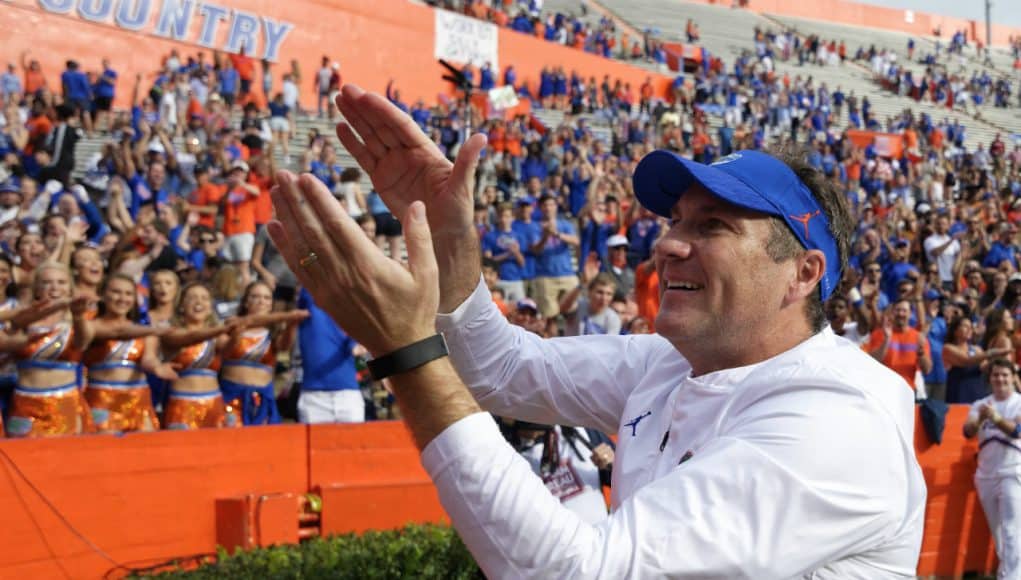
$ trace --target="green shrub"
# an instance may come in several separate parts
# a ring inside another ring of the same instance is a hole
[[[179,570],[148,576],[169,580],[243,579],[260,580],[317,580],[417,578],[426,579],[464,579],[483,578],[479,568],[453,528],[431,525],[410,525],[396,531],[370,531],[361,535],[349,534],[308,541],[297,545],[277,546],[237,552],[231,556],[221,549],[216,562],[190,571]]]

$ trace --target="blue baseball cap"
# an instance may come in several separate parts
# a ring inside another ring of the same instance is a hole
[[[15,193],[22,193],[18,182],[14,178],[10,178],[0,183],[0,193],[12,192]]]
[[[637,166],[633,179],[636,196],[644,207],[661,216],[671,217],[671,209],[684,193],[697,183],[721,199],[743,208],[782,218],[805,249],[819,249],[825,256],[826,270],[820,282],[822,300],[827,301],[841,279],[841,265],[837,242],[830,229],[827,216],[809,189],[785,163],[765,153],[752,150],[739,151],[721,158],[709,165],[697,163],[665,150],[659,150],[646,155]]]

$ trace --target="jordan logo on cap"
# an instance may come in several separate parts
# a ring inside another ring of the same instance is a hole
[[[804,233],[805,240],[809,240],[809,224],[810,220],[820,214],[820,210],[816,210],[815,212],[801,214],[799,215],[791,215],[790,218],[803,224],[805,229],[805,235]]]

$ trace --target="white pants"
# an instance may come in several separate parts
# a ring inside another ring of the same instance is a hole
[[[299,396],[297,407],[299,422],[307,424],[330,423],[360,423],[365,421],[365,405],[360,389],[346,389],[337,391],[330,391],[302,390]]]
[[[975,479],[976,488],[992,534],[995,541],[996,551],[999,559],[998,580],[1021,580],[1021,517],[1021,476],[989,479]]]

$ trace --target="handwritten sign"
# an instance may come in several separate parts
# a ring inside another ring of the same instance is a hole
[[[519,104],[519,100],[513,86],[505,86],[491,89],[488,93],[490,103],[493,109],[498,110],[503,110],[513,108]]]
[[[470,64],[478,66],[488,63],[494,70],[498,70],[498,29],[496,25],[443,10],[435,10],[435,40],[434,57],[460,64]]]

